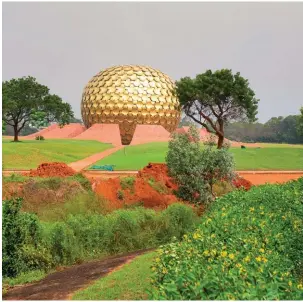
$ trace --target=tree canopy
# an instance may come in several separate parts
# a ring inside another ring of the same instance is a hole
[[[36,118],[38,112],[43,113],[45,121],[49,122],[58,122],[60,126],[62,126],[69,123],[71,119],[74,115],[70,104],[63,102],[59,96],[49,93],[49,88],[38,83],[34,77],[29,76],[2,82],[2,95],[3,105],[2,118],[6,124],[12,126],[14,130],[14,141],[18,141],[19,132],[27,125]]]
[[[227,138],[232,140],[246,142],[259,142],[278,143],[301,144],[303,143],[303,132],[301,135],[299,130],[300,126],[300,115],[290,115],[285,117],[280,116],[278,117],[273,117],[263,124],[261,123],[253,123],[241,122],[231,123],[227,125],[225,132]]]
[[[224,127],[229,122],[246,120],[255,122],[259,100],[255,98],[255,93],[249,86],[248,80],[243,78],[239,73],[234,74],[228,69],[224,69],[213,72],[209,70],[202,74],[198,74],[195,78],[185,77],[176,82],[176,92],[185,113],[197,123],[205,127],[208,131],[217,135],[218,139],[217,147],[221,149],[224,139]]]

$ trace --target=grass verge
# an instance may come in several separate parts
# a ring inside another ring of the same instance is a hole
[[[235,148],[231,148],[230,150],[234,155],[237,170],[303,170],[303,150],[302,145],[295,146],[291,145],[264,144],[261,148],[252,148],[248,147],[247,149]],[[165,142],[158,142],[152,143],[125,147],[125,152],[121,149],[96,163],[96,165],[115,164],[117,170],[140,170],[150,162],[164,163],[166,154],[168,149],[168,144]]]
[[[71,163],[113,147],[111,144],[107,144],[96,141],[65,139],[53,139],[41,141],[35,140],[27,140],[17,143],[12,142],[6,139],[2,139],[3,165],[3,169],[28,169],[35,168],[40,164],[44,162],[58,162]]]
[[[81,290],[75,293],[72,298],[74,300],[147,300],[148,298],[147,292],[150,288],[151,276],[152,272],[151,269],[152,263],[156,255],[154,251],[137,257],[129,263],[124,265],[122,268],[110,274],[99,280],[92,285],[83,290]]]

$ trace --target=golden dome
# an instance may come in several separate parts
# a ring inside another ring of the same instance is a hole
[[[124,65],[112,67],[100,72],[91,79],[86,86],[82,95],[81,112],[84,124],[88,128],[96,123],[111,124],[118,124],[120,129],[121,138],[122,144],[130,144],[137,124],[157,125],[161,125],[170,132],[175,130],[180,120],[180,105],[178,100],[174,93],[175,85],[173,81],[166,75],[160,71],[146,66],[132,65]]]

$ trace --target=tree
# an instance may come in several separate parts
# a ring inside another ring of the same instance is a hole
[[[6,125],[3,119],[2,122],[2,135],[5,133],[6,129]]]
[[[199,134],[196,127],[190,126],[189,132],[179,134],[177,133],[173,134],[173,139],[169,142],[166,160],[167,165],[170,176],[173,177],[178,185],[177,195],[184,200],[190,201],[197,204],[211,201],[214,197],[213,187],[216,182],[223,179],[230,180],[234,177],[234,162],[232,154],[225,148],[215,149],[212,147],[217,144],[210,142],[201,149]]]
[[[299,136],[303,137],[303,107],[301,107],[300,111],[301,113],[298,119],[297,127],[297,131],[299,135]]]
[[[35,113],[40,112],[44,112],[46,121],[51,122],[58,122],[62,126],[69,123],[71,118],[73,117],[73,112],[70,105],[68,103],[64,103],[59,96],[49,94],[49,88],[38,83],[35,78],[30,76],[22,78],[14,79],[2,83],[2,95],[3,105],[2,118],[6,124],[12,126],[14,130],[14,142],[18,142],[18,136],[20,132],[25,126],[29,124]]]
[[[191,117],[195,122],[203,126],[210,132],[216,134],[218,138],[217,147],[218,149],[222,148],[224,137],[224,127],[228,122],[232,122],[244,120],[252,121],[256,121],[257,107],[258,101],[255,97],[253,90],[249,88],[249,84],[247,80],[240,76],[240,72],[233,75],[231,70],[225,69],[213,72],[210,70],[198,75],[193,79],[189,77],[181,78],[176,84],[176,92],[183,109],[187,116]]]

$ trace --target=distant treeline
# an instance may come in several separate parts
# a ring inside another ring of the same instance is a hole
[[[303,143],[303,136],[300,136],[298,131],[299,123],[299,115],[290,115],[286,117],[274,117],[269,120],[264,124],[260,123],[256,123],[238,122],[228,124],[225,128],[225,137],[229,139],[234,141],[249,142],[259,142],[278,143],[301,144]],[[180,122],[179,127],[185,126],[189,126],[191,124],[195,124],[188,116],[183,116]],[[201,125],[196,124],[199,128]]]
[[[298,127],[299,123],[299,115],[290,115],[286,117],[274,117],[269,120],[264,124],[260,123],[245,123],[241,122],[231,123],[227,125],[225,131],[225,135],[228,139],[236,141],[249,142],[260,142],[277,143],[281,143],[298,144],[303,143],[303,136],[299,135]]]

